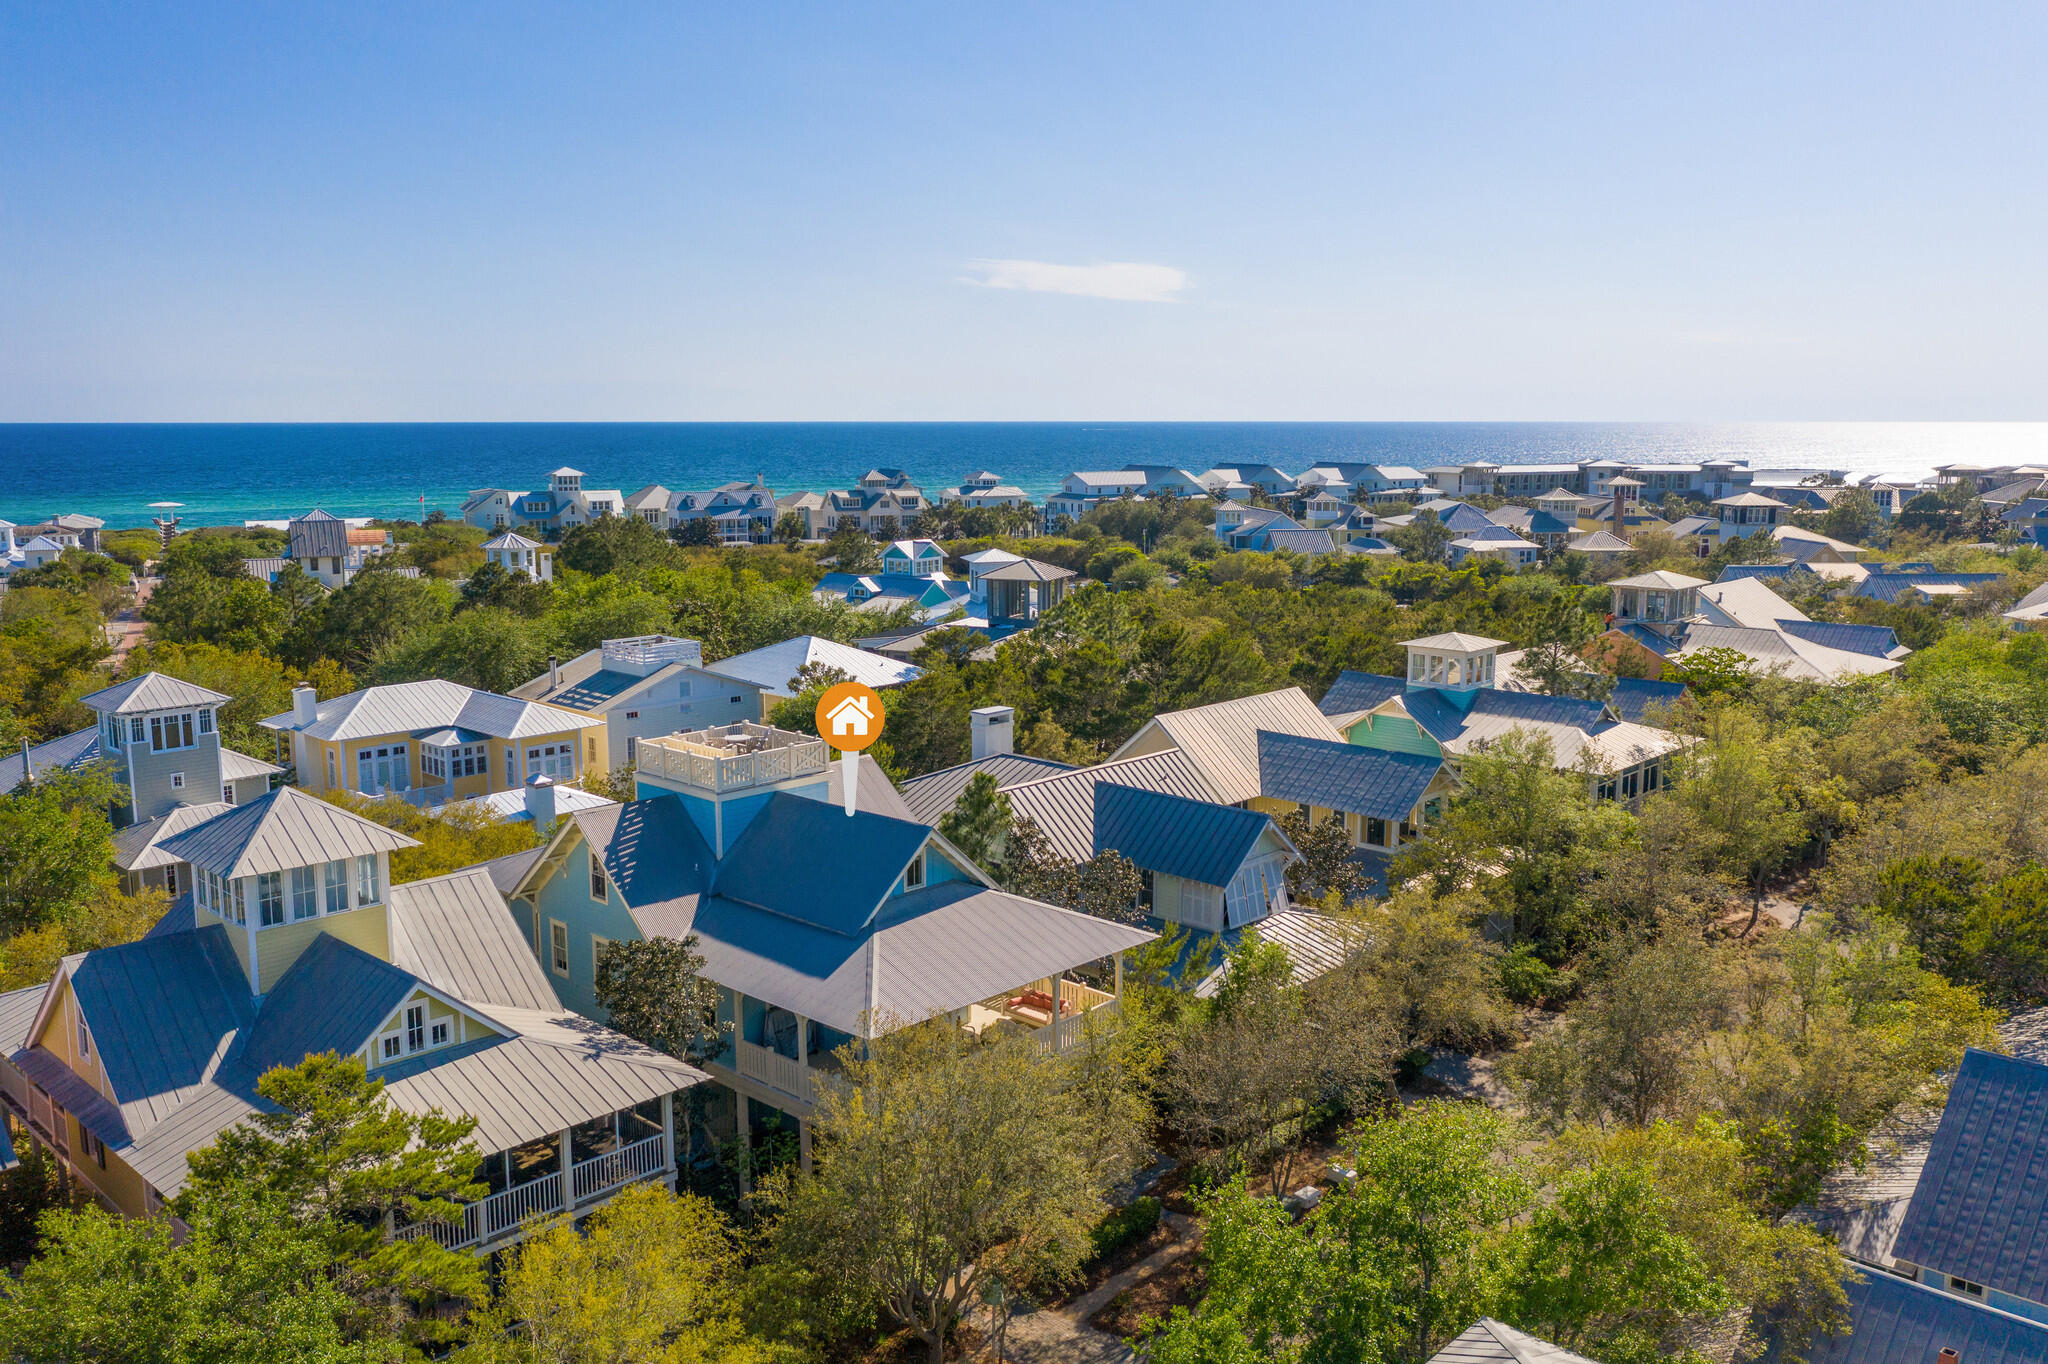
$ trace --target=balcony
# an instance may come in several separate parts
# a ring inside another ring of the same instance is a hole
[[[551,1174],[463,1206],[460,1222],[426,1221],[395,1230],[398,1240],[430,1235],[450,1250],[483,1248],[517,1235],[531,1220],[546,1218],[563,1212],[565,1183],[559,1174]],[[631,1184],[666,1175],[668,1167],[665,1135],[658,1134],[572,1165],[568,1182],[577,1211]]]
[[[827,771],[829,750],[823,739],[751,722],[740,723],[639,740],[636,748],[638,773],[704,790],[724,792],[772,784],[803,776],[823,776]]]

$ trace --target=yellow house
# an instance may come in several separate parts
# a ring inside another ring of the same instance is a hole
[[[559,784],[610,771],[605,719],[438,680],[429,681],[370,687],[320,703],[310,687],[293,691],[294,709],[259,722],[279,736],[280,748],[289,747],[299,786],[316,794],[337,789],[371,795],[418,792],[439,803],[521,788],[532,778],[545,775]]]
[[[417,1115],[436,1105],[477,1119],[478,1180],[488,1192],[452,1222],[416,1224],[398,1235],[431,1235],[452,1249],[492,1250],[517,1238],[534,1217],[586,1213],[631,1184],[674,1180],[674,1093],[704,1079],[703,1073],[571,1014],[560,1005],[485,867],[391,887],[388,856],[414,840],[295,789],[286,787],[171,836],[165,846],[193,869],[193,887],[142,940],[65,958],[49,983],[0,995],[0,1100],[12,1139],[48,1150],[85,1195],[125,1216],[156,1216],[185,1183],[190,1155],[265,1105],[256,1084],[265,1072],[323,1052],[360,1057],[398,1109]]]

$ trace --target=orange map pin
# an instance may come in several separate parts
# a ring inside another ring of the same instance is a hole
[[[818,701],[815,714],[818,731],[825,742],[842,753],[842,783],[845,811],[850,818],[855,812],[860,752],[879,739],[885,716],[880,697],[873,689],[861,683],[849,681],[836,684],[825,691]]]

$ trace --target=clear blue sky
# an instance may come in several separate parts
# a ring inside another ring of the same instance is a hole
[[[0,2],[0,420],[2048,418],[2048,5],[1055,5],[1035,4],[129,5]]]

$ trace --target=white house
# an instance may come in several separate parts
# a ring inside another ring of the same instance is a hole
[[[543,545],[517,533],[508,531],[484,543],[481,547],[488,563],[494,563],[509,573],[518,572],[537,582],[552,581],[552,553]]]

